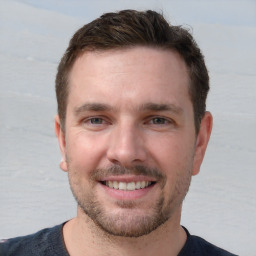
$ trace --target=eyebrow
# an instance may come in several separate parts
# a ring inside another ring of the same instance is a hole
[[[176,114],[181,114],[183,113],[183,109],[180,107],[173,104],[166,104],[150,103],[147,103],[143,104],[137,109],[142,112],[149,111],[159,112],[162,111],[170,111]],[[78,115],[83,112],[90,111],[96,111],[94,112],[103,111],[113,111],[114,109],[113,107],[107,104],[101,103],[86,103],[76,108],[75,109],[74,111],[76,115]]]
[[[147,104],[143,104],[140,108],[141,111],[154,111],[158,112],[163,111],[170,111],[176,114],[180,114],[183,113],[183,109],[180,107],[173,104],[163,104],[149,103],[145,103]]]
[[[110,105],[99,103],[87,103],[83,104],[83,105],[76,108],[75,109],[75,114],[79,115],[81,113],[87,111],[109,111],[113,109]]]

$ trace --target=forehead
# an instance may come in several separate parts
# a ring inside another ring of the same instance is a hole
[[[180,98],[185,97],[189,98],[188,91],[190,82],[187,68],[185,63],[178,53],[173,51],[146,47],[136,47],[132,48],[113,50],[85,52],[76,59],[69,76],[69,94],[68,105],[71,99],[77,102],[82,101],[93,101],[99,98],[114,101],[117,97],[126,100],[126,104],[134,99],[138,103],[153,102],[157,100],[162,101],[169,100],[176,101]]]

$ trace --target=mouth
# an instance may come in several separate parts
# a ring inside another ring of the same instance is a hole
[[[150,196],[157,186],[154,186],[159,182],[153,178],[143,176],[125,175],[120,176],[110,176],[106,178],[99,181],[100,187],[103,188],[104,197],[107,199],[111,198],[115,200],[122,201],[128,201],[132,200],[133,201],[139,199],[146,198],[151,201],[151,196]]]
[[[144,189],[154,185],[157,182],[153,181],[135,181],[127,182],[111,180],[107,180],[109,181],[101,181],[102,184],[110,188],[115,190],[132,191]]]

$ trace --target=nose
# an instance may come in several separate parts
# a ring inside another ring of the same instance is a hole
[[[120,125],[115,127],[112,132],[110,137],[110,141],[107,152],[107,157],[110,162],[123,166],[128,168],[137,164],[142,164],[146,159],[146,152],[145,145],[142,132],[139,128],[134,125],[130,125],[124,124],[126,125]]]

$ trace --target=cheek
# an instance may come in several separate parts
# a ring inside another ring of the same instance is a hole
[[[170,166],[177,165],[182,165],[188,156],[189,155],[191,155],[191,146],[185,141],[183,136],[175,135],[174,133],[174,135],[158,137],[154,138],[155,137],[151,136],[148,145],[149,152],[151,153],[151,157],[160,165]]]
[[[70,136],[70,138],[68,138],[67,149],[66,154],[67,152],[67,159],[69,163],[71,168],[76,168],[77,171],[81,171],[81,169],[87,172],[90,172],[99,167],[101,164],[102,159],[105,153],[103,152],[105,151],[104,147],[104,143],[101,142],[93,136],[92,138],[83,134],[78,134],[74,136]]]
[[[161,171],[165,173],[170,183],[175,182],[179,177],[188,175],[191,171],[193,166],[193,161],[194,149],[192,140],[187,140],[182,136],[173,136],[168,136],[170,137],[165,136],[165,138],[157,140],[157,143],[154,143],[154,147],[151,147],[151,157],[154,161],[157,166]]]
[[[162,161],[159,166],[166,176],[166,182],[164,190],[164,194],[167,201],[165,202],[170,205],[170,200],[178,203],[182,201],[189,187],[191,179],[193,167],[193,151],[191,147],[190,150],[184,145],[180,143],[172,144],[172,146],[165,147],[161,152]]]

